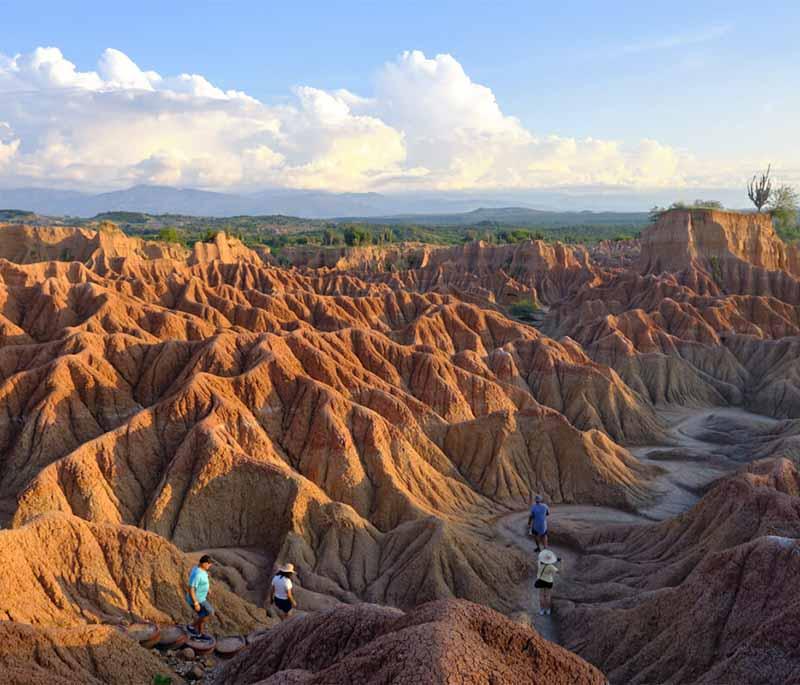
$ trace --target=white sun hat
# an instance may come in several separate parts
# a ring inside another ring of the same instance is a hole
[[[552,564],[556,563],[558,559],[554,552],[548,549],[545,549],[539,553],[538,558],[539,561],[544,564]]]

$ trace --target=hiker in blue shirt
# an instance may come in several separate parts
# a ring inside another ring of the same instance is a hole
[[[548,548],[548,538],[547,533],[548,529],[547,522],[547,518],[549,515],[549,507],[543,503],[543,496],[536,494],[534,503],[531,508],[528,523],[529,534],[533,536],[537,545],[536,552],[540,552],[542,548]]]
[[[188,627],[190,634],[202,637],[205,621],[214,614],[214,608],[207,599],[210,584],[208,571],[214,563],[210,555],[203,555],[200,559],[197,566],[193,567],[189,576],[186,600],[195,613],[195,621]]]

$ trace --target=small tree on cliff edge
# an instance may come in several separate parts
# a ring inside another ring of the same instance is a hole
[[[798,193],[793,187],[787,184],[784,184],[777,187],[772,194],[769,207],[776,228],[780,234],[793,229],[797,226],[798,220]]]
[[[769,165],[767,171],[759,177],[755,174],[748,185],[748,197],[756,207],[758,212],[766,205],[770,198],[772,188],[770,176],[771,165]]]

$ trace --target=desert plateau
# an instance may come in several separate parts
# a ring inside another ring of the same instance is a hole
[[[181,593],[186,574],[202,553],[215,557],[211,628],[219,635],[258,635],[237,657],[205,672],[208,683],[285,683],[790,683],[800,676],[793,631],[800,605],[794,594],[800,568],[800,480],[797,463],[800,446],[800,254],[775,235],[768,215],[694,209],[667,211],[635,241],[593,247],[536,241],[439,247],[412,244],[288,251],[290,266],[223,233],[191,248],[128,237],[119,231],[9,224],[0,227],[0,500],[2,508],[0,587],[0,663],[13,683],[144,683],[167,669],[162,659],[123,633],[130,624],[184,625],[191,616]],[[565,566],[554,592],[555,614],[539,616],[535,597],[536,555],[524,521],[535,493],[552,507],[550,537]],[[281,624],[264,609],[269,580],[278,562],[295,565],[299,614]],[[519,301],[538,304],[531,324],[508,312]]]

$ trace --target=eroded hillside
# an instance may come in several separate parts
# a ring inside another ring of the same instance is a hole
[[[784,420],[770,435],[747,436],[753,450],[725,456],[730,471],[755,458],[796,455],[794,419],[800,417],[800,367],[796,351],[800,330],[798,253],[778,240],[766,217],[699,210],[668,213],[637,242],[586,249],[542,242],[435,249],[428,246],[294,254],[291,268],[222,235],[191,250],[81,229],[0,227],[0,500],[5,527],[0,546],[19,559],[0,581],[25,592],[26,602],[14,603],[19,590],[4,591],[0,614],[12,621],[66,627],[121,619],[180,620],[178,589],[189,555],[212,548],[223,560],[227,630],[246,630],[263,619],[264,582],[276,560],[296,563],[307,607],[366,601],[409,610],[426,601],[457,597],[513,614],[535,559],[497,534],[496,521],[526,507],[535,492],[555,505],[597,505],[638,515],[658,506],[669,467],[639,456],[641,446],[674,444],[663,407],[739,407]],[[601,623],[590,613],[603,611],[603,630],[616,626],[616,605],[583,607],[577,591],[563,627],[568,645],[608,672],[644,678],[652,667],[680,682],[714,668],[736,672],[728,662],[712,659],[675,674],[658,659],[649,661],[629,633],[615,635],[631,655],[610,658],[600,631],[576,637],[574,627]],[[678,567],[688,583],[705,568],[706,545],[691,564],[646,545],[679,532],[681,521],[667,521],[652,535],[639,526],[612,541],[635,564],[653,554]],[[535,327],[512,318],[514,303],[540,306]],[[613,543],[577,536],[574,541],[591,555]],[[629,614],[644,625],[653,611],[646,597]],[[77,566],[48,551],[62,537]],[[132,586],[123,579],[146,568],[150,584]],[[253,661],[259,679],[281,668]],[[743,551],[716,548],[732,565]],[[677,571],[654,583],[653,589],[674,584]],[[704,527],[714,500],[695,515]],[[397,617],[380,614],[390,636]],[[612,567],[581,571],[612,578]],[[753,530],[754,549],[771,554]]]

